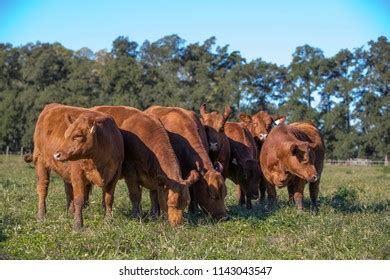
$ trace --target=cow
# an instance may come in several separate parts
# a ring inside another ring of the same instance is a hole
[[[241,113],[239,116],[240,120],[250,132],[258,145],[260,145],[264,141],[274,125],[278,125],[285,122],[286,118],[284,115],[271,115],[264,111],[260,111],[255,114],[251,116],[245,113]]]
[[[53,103],[45,106],[38,118],[34,133],[34,145],[33,158],[37,179],[38,207],[37,220],[43,221],[46,211],[46,201],[51,169],[59,174],[64,182],[67,199],[67,208],[69,212],[74,214],[74,229],[79,230],[83,225],[82,210],[90,189],[93,184],[103,189],[103,205],[107,219],[111,217],[115,186],[121,174],[124,152],[122,136],[113,119],[106,114],[95,112],[82,108]]]
[[[223,114],[216,111],[213,111],[207,114],[206,108],[206,104],[204,103],[199,107],[200,115],[200,120],[205,130],[209,146],[209,155],[212,162],[218,161],[222,164],[223,168],[223,174],[225,178],[228,170],[228,166],[230,159],[230,148],[229,141],[226,136],[224,132],[224,126],[229,117],[231,113],[231,108],[227,105],[224,110]]]
[[[179,163],[171,145],[168,134],[164,127],[158,118],[134,108],[122,106],[100,106],[91,108],[91,110],[106,113],[113,117],[117,125],[121,129],[124,141],[125,157],[123,175],[127,184],[130,198],[132,202],[132,212],[135,217],[141,215],[141,190],[140,185],[151,190],[151,196],[158,195],[152,199],[158,199],[161,210],[167,214],[169,223],[173,226],[177,226],[183,222],[183,211],[189,204],[190,199],[189,186],[197,180],[199,176],[196,170],[190,171],[187,179],[183,181]],[[154,204],[151,212],[152,216],[158,216],[160,210]]]
[[[170,141],[179,161],[183,175],[187,177],[191,170],[196,169],[200,175],[200,180],[196,183],[190,186],[191,203],[189,208],[190,212],[194,212],[199,206],[206,212],[216,219],[226,219],[227,215],[224,201],[227,191],[223,176],[218,170],[222,172],[222,168],[221,164],[217,162],[213,164],[210,159],[208,153],[208,145],[206,133],[200,121],[194,112],[176,107],[153,106],[144,111],[150,114],[157,116],[162,122],[169,135]]]
[[[226,106],[223,114],[216,111],[207,113],[206,108],[206,104],[202,104],[199,110],[201,115],[200,119],[205,129],[209,144],[210,150],[209,154],[212,161],[214,162],[218,161],[222,164],[224,177],[230,179],[237,185],[237,189],[239,200],[239,205],[245,204],[247,209],[252,209],[251,199],[257,199],[258,195],[258,186],[261,176],[259,164],[257,157],[257,150],[256,145],[249,131],[241,124],[226,121],[230,115],[231,111],[230,106]]]
[[[257,149],[256,144],[250,133],[241,123],[227,122],[225,125],[225,133],[229,141],[231,149],[231,157],[227,177],[233,181],[237,185],[237,189],[239,198],[239,205],[245,204],[247,209],[251,209],[252,207],[251,199],[257,199],[259,195],[259,185],[261,178],[260,166],[259,166]]]
[[[241,113],[239,116],[241,123],[249,130],[257,145],[258,155],[260,155],[261,148],[264,141],[274,125],[278,125],[284,123],[286,119],[286,116],[277,114],[275,115],[271,115],[265,111],[260,111],[255,114],[251,116],[245,113]],[[260,201],[263,201],[265,198],[266,189],[264,176],[261,174],[261,179],[259,184],[260,196]]]
[[[266,180],[269,205],[272,206],[276,200],[276,193],[275,186],[279,187],[288,186],[289,199],[294,201],[299,210],[303,210],[303,193],[306,182],[309,182],[309,189],[312,206],[317,209],[317,202],[320,180],[323,167],[324,155],[324,143],[318,129],[310,122],[298,122],[287,125],[282,124],[272,129],[268,136],[264,142],[260,154],[260,162],[263,174]]]

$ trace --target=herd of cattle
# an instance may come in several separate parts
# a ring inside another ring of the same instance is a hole
[[[45,106],[37,121],[34,134],[34,151],[30,160],[34,161],[37,178],[38,208],[37,220],[43,220],[46,213],[46,202],[50,173],[52,169],[61,176],[64,182],[68,210],[74,217],[74,226],[76,230],[83,226],[82,211],[88,200],[92,185],[102,188],[103,194],[102,201],[106,217],[111,218],[116,183],[121,178],[125,178],[132,206],[132,216],[142,216],[141,201],[142,190],[141,186],[150,190],[151,208],[151,215],[155,217],[161,212],[166,213],[169,223],[174,226],[183,222],[183,212],[188,206],[190,212],[197,211],[198,207],[216,219],[225,219],[227,215],[224,201],[227,194],[225,179],[228,178],[236,184],[239,195],[239,204],[251,210],[252,206],[251,200],[259,199],[264,200],[267,191],[269,208],[276,203],[276,187],[287,186],[290,199],[296,203],[298,209],[303,209],[303,193],[305,184],[309,182],[310,197],[314,207],[316,206],[324,156],[324,144],[317,128],[310,122],[298,122],[284,125],[286,117],[281,115],[270,115],[266,112],[260,111],[254,115],[240,114],[240,122],[227,122],[232,110],[226,105],[224,112],[207,112],[205,103],[200,106],[200,118],[192,111],[176,107],[153,106],[144,111],[124,106],[100,106],[87,109],[54,103]]]

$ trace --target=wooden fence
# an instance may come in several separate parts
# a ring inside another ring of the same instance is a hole
[[[356,159],[340,160],[328,159],[324,161],[326,165],[337,165],[356,166],[377,166],[381,165],[388,166],[388,162],[384,161],[378,161],[367,159]]]

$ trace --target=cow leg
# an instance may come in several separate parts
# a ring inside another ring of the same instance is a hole
[[[252,209],[252,204],[251,200],[249,196],[246,196],[246,209]]]
[[[89,184],[85,187],[87,187],[86,198],[85,197],[84,209],[89,207],[89,199],[92,192],[92,188],[93,188],[92,184]]]
[[[74,203],[73,188],[72,184],[68,182],[64,181],[64,185],[66,197],[67,203],[66,207],[68,215],[69,215],[73,216],[74,214],[75,209],[74,208]]]
[[[317,181],[309,184],[309,191],[312,204],[313,209],[318,209],[317,202],[318,197],[319,189],[320,180]]]
[[[196,200],[196,195],[194,191],[194,186],[190,186],[189,188],[190,194],[190,199],[189,212],[192,213],[196,213],[198,210],[199,209],[198,204]],[[196,188],[196,183],[195,186]]]
[[[76,183],[72,183],[73,187],[74,201],[74,229],[76,230],[80,230],[83,226],[83,219],[82,212],[85,200],[87,190],[86,189],[85,185],[80,182]]]
[[[141,200],[142,198],[142,190],[140,185],[138,181],[136,173],[133,171],[129,171],[131,172],[124,172],[124,178],[128,188],[128,192],[129,196],[132,206],[131,216],[135,218],[141,218],[142,214]]]
[[[156,190],[150,190],[149,193],[151,205],[150,216],[151,214],[152,219],[157,219],[160,214],[160,209],[158,199],[158,191]]]
[[[50,169],[46,168],[44,164],[41,159],[38,159],[36,163],[35,168],[37,179],[37,187],[38,201],[38,205],[37,220],[39,221],[43,221],[46,213],[46,200],[48,189],[49,182],[50,178]]]
[[[277,198],[276,189],[274,185],[268,182],[266,182],[267,193],[268,199],[268,209],[270,210],[274,208],[276,204]]]
[[[167,206],[168,192],[168,188],[160,187],[159,187],[157,191],[158,196],[158,200],[161,212],[165,214],[167,213]]]
[[[115,182],[111,182],[103,188],[103,197],[104,203],[103,201],[105,212],[105,218],[106,220],[110,220],[112,217],[112,209],[114,198],[114,193],[117,179],[113,181]]]
[[[304,188],[306,181],[300,178],[293,181],[295,181],[294,192],[294,196],[293,194],[295,204],[296,204],[298,210],[303,210],[303,198]]]
[[[243,191],[242,187],[238,184],[236,185],[237,195],[239,199],[239,206],[240,206],[244,205],[246,201],[245,198],[245,193]]]
[[[296,182],[295,183],[293,179],[291,182],[289,182],[287,186],[289,198],[289,204],[290,202],[292,206],[294,202],[294,185]]]
[[[266,190],[267,188],[265,182],[264,183],[264,178],[261,178],[259,185],[260,198],[260,202],[264,201],[265,199]]]

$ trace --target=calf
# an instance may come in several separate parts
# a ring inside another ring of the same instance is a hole
[[[48,104],[41,112],[37,121],[34,134],[34,146],[33,159],[37,176],[38,212],[37,216],[38,220],[43,220],[46,212],[46,199],[49,182],[50,171],[53,170],[61,176],[64,181],[67,198],[67,207],[70,212],[74,212],[74,228],[79,229],[83,226],[82,209],[92,184],[99,186],[103,189],[103,205],[106,211],[106,217],[111,217],[115,186],[121,173],[122,162],[124,157],[122,136],[113,119],[106,114],[90,111],[86,109],[58,104]]]
[[[276,193],[275,186],[280,187],[287,185],[290,199],[295,201],[298,209],[303,209],[303,194],[305,183],[309,181],[309,188],[311,200],[314,207],[317,205],[318,192],[320,179],[323,167],[324,153],[324,143],[318,130],[312,123],[304,122],[299,122],[286,125],[283,124],[272,129],[272,130],[262,146],[260,157],[260,163],[266,181],[269,203],[272,205],[276,199]]]
[[[247,209],[251,209],[252,207],[251,199],[257,199],[259,194],[258,188],[261,178],[261,174],[258,160],[256,143],[254,141],[249,131],[240,123],[228,122],[225,125],[225,133],[229,140],[231,151],[231,158],[227,177],[237,184],[237,189],[239,196],[239,204],[241,205],[245,204]]]
[[[200,121],[196,116],[194,112],[175,107],[152,106],[144,112],[160,117],[159,118],[168,132],[172,145],[181,166],[182,175],[188,176],[190,170],[197,169],[200,174],[200,180],[190,187],[191,202],[190,205],[190,211],[195,211],[198,205],[213,217],[219,219],[226,217],[226,210],[224,202],[227,192],[223,177],[220,172],[215,169],[208,155],[208,145],[205,131]],[[222,171],[221,163],[215,163],[217,169]]]
[[[121,130],[123,135],[125,152],[125,160],[123,174],[129,189],[129,194],[133,207],[133,215],[139,216],[141,212],[141,193],[140,185],[153,191],[152,195],[156,194],[162,211],[167,212],[169,221],[171,225],[175,226],[183,222],[183,211],[189,205],[190,197],[188,186],[198,180],[198,173],[194,170],[190,171],[187,180],[183,180],[178,160],[171,145],[168,134],[158,118],[134,108],[122,106],[99,106],[92,108],[92,110],[106,113],[112,116]],[[158,215],[159,210],[155,204],[152,210],[152,215]]]

